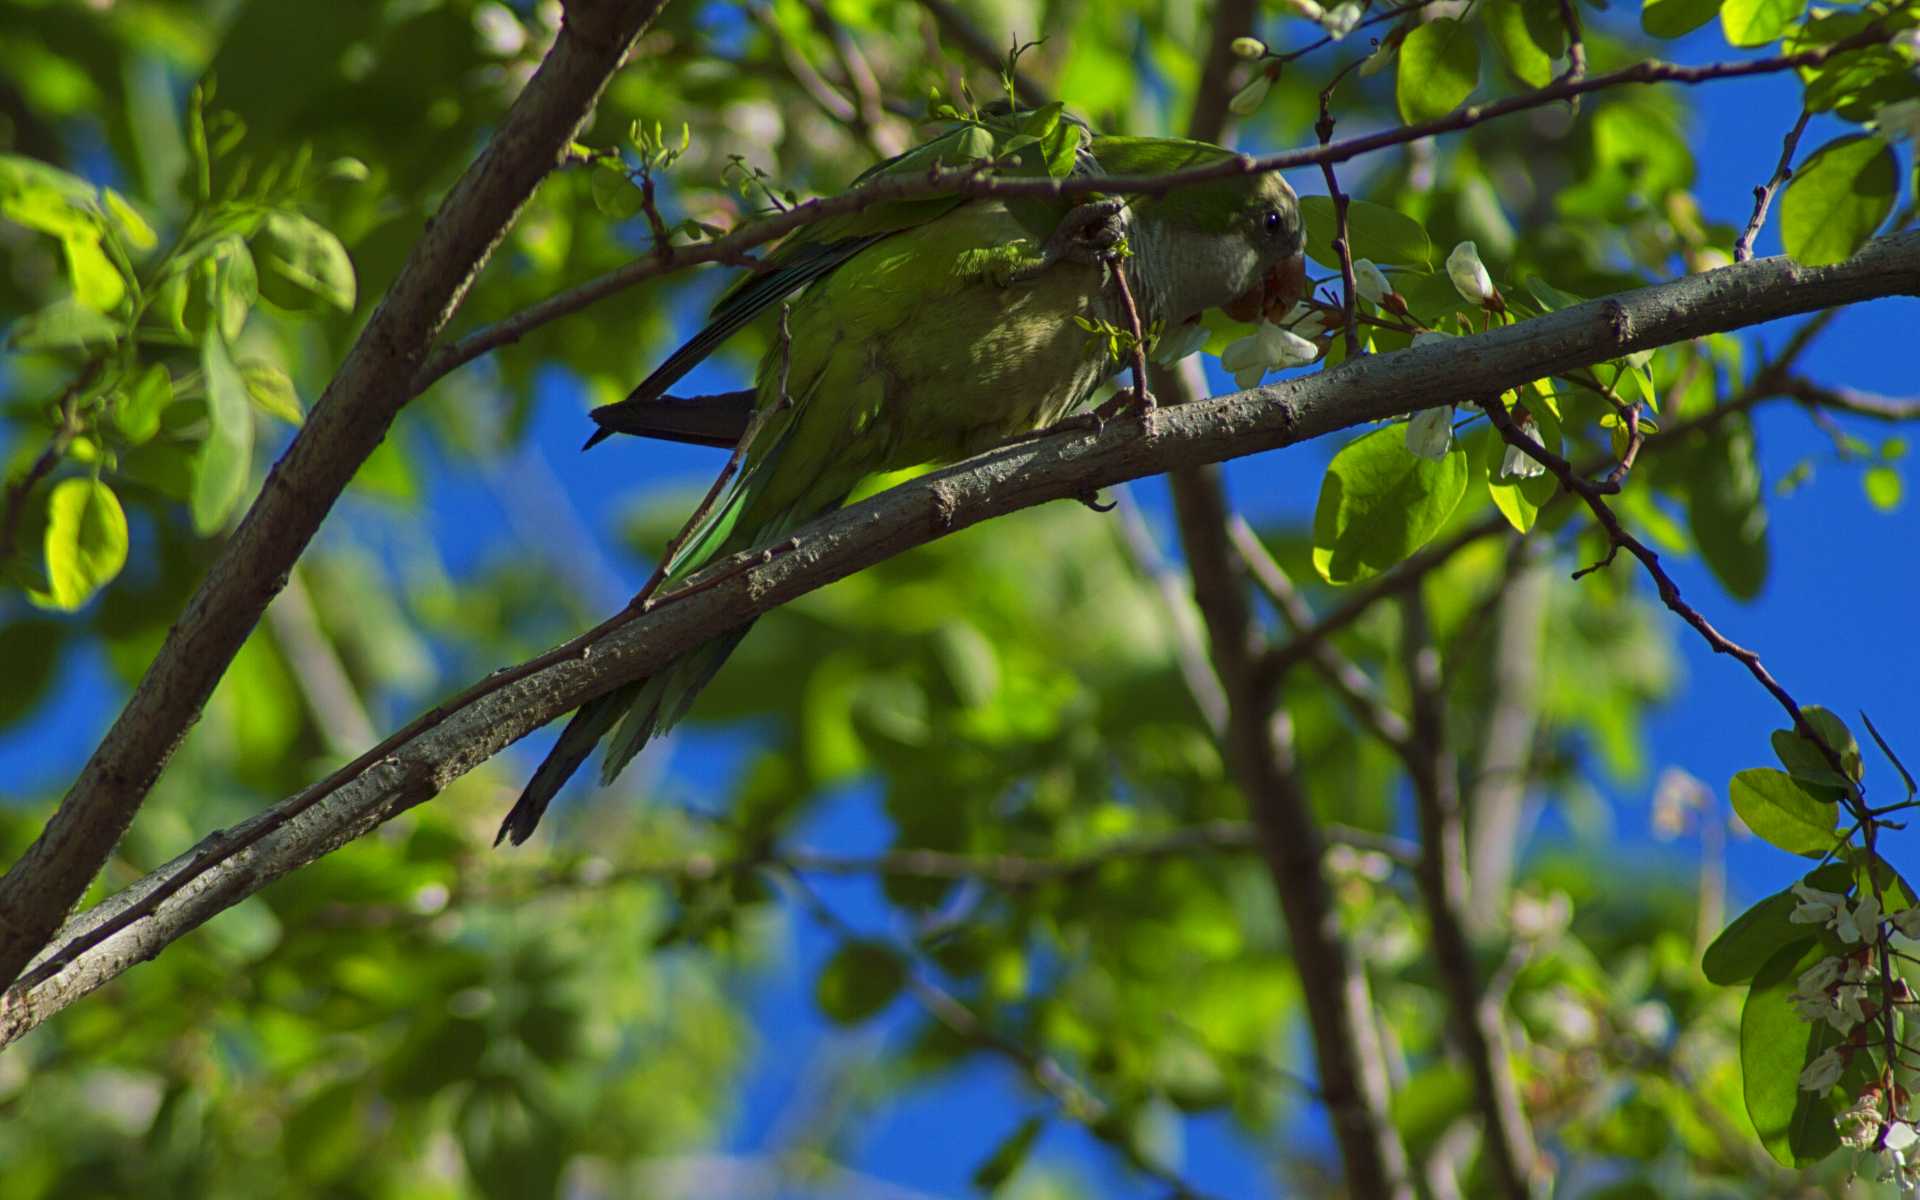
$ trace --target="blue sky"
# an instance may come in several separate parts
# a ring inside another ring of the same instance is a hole
[[[1773,566],[1764,594],[1746,606],[1728,599],[1696,560],[1667,560],[1684,593],[1732,638],[1760,650],[1771,669],[1803,703],[1824,703],[1851,720],[1863,708],[1910,761],[1920,764],[1920,658],[1909,625],[1920,577],[1914,501],[1890,516],[1869,507],[1854,467],[1837,460],[1825,436],[1791,406],[1775,405],[1756,420],[1762,465],[1769,482],[1812,453],[1818,471],[1811,487],[1770,502]],[[862,1124],[852,1166],[933,1195],[964,1195],[966,1176],[1022,1117],[1048,1108],[1009,1068],[988,1063],[943,1080]],[[1721,794],[1734,771],[1770,761],[1766,733],[1785,722],[1773,703],[1734,661],[1718,657],[1676,622],[1674,635],[1686,673],[1680,692],[1646,729],[1653,771],[1643,785],[1611,796],[1620,838],[1644,843],[1651,775],[1667,764],[1683,766]],[[790,1105],[803,1102],[817,1063],[870,1053],[910,1014],[896,1010],[875,1028],[842,1035],[814,1016],[810,980],[835,939],[796,915],[786,962],[751,983],[750,998],[764,1050],[747,1081],[727,1147],[746,1154],[761,1148]],[[544,389],[532,434],[589,537],[600,539],[628,591],[644,577],[643,565],[620,557],[611,532],[635,478],[685,479],[717,469],[719,452],[626,443],[581,458],[581,401],[562,384]],[[1771,171],[1800,100],[1791,78],[1773,77],[1721,83],[1698,92],[1694,144],[1701,166],[1696,191],[1709,218],[1738,226],[1747,219],[1753,186]],[[118,703],[99,662],[70,661],[59,693],[34,722],[0,736],[0,788],[17,794],[70,779]],[[1911,352],[1920,301],[1904,298],[1851,309],[1804,361],[1810,375],[1828,381],[1896,395],[1914,388]],[[1233,498],[1254,520],[1306,519],[1335,443],[1303,447],[1228,465]],[[1221,1195],[1256,1195],[1268,1187],[1258,1147],[1218,1117],[1187,1123],[1184,1174],[1196,1184]],[[430,518],[451,563],[467,560],[505,521],[472,487],[439,477],[430,492]],[[1084,1133],[1056,1123],[1040,1144],[1038,1158],[1072,1162],[1102,1196],[1159,1196],[1165,1189],[1128,1175]],[[850,852],[883,847],[888,835],[868,796],[855,789],[802,833],[805,843]],[[1794,861],[1762,844],[1744,841],[1729,851],[1736,904],[1777,888],[1794,874]],[[729,735],[697,734],[676,739],[672,768],[697,780],[725,779],[741,745]],[[887,911],[871,883],[850,879],[820,889],[846,920],[866,930],[884,931]],[[1725,53],[1711,28],[1677,49],[1675,57],[1695,61]],[[688,380],[688,391],[739,385],[727,367],[709,366]],[[1150,481],[1138,491],[1149,514],[1166,515],[1164,486]],[[1816,120],[1802,146],[1815,147],[1840,129]],[[1897,862],[1912,855],[1912,836],[1900,833],[1887,848]],[[1758,253],[1778,253],[1777,225],[1761,235]],[[1750,336],[1777,345],[1785,329],[1771,326]],[[1885,766],[1869,751],[1869,781],[1886,778]],[[545,742],[515,750],[528,768]],[[1882,431],[1870,423],[1844,422],[1874,438]],[[1683,864],[1692,842],[1668,850]]]

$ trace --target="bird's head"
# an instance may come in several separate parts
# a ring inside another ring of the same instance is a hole
[[[1296,194],[1276,171],[1215,179],[1140,199],[1136,211],[1146,234],[1160,237],[1167,317],[1176,325],[1218,307],[1239,321],[1257,321],[1263,316],[1279,316],[1307,295],[1303,223]],[[1206,143],[1186,140],[1112,137],[1095,139],[1092,151],[1107,175],[1155,175],[1214,165],[1235,155],[1231,151]]]
[[[1233,226],[1229,232],[1229,257],[1252,268],[1244,274],[1229,268],[1222,282],[1234,291],[1219,307],[1234,319],[1246,322],[1277,320],[1308,294],[1304,252],[1304,227],[1295,193],[1277,172],[1229,182],[1241,184]]]

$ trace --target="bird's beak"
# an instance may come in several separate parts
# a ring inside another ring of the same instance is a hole
[[[1308,291],[1304,253],[1297,253],[1273,266],[1254,288],[1221,306],[1223,311],[1234,320],[1249,323],[1264,319],[1277,322],[1297,303],[1306,298]]]

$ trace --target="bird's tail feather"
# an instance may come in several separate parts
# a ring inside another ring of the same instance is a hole
[[[712,679],[749,630],[749,625],[708,641],[679,658],[643,682],[616,734],[608,742],[602,768],[602,784],[609,784],[648,742],[667,731],[688,713],[696,696]]]
[[[649,681],[641,680],[621,686],[584,704],[575,714],[552,749],[528,782],[521,796],[504,820],[495,839],[495,846],[505,839],[518,846],[531,835],[553,798],[600,741],[628,709],[635,697]]]

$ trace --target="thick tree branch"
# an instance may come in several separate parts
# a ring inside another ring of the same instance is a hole
[[[8,1041],[250,893],[424,800],[516,739],[619,683],[647,674],[693,646],[780,604],[908,548],[1002,514],[1141,476],[1265,450],[1429,406],[1476,401],[1541,377],[1653,347],[1863,298],[1920,292],[1920,232],[1873,242],[1847,264],[1803,269],[1781,258],[1759,260],[1588,303],[1480,335],[1380,355],[1267,387],[1158,410],[1149,435],[1136,420],[1115,421],[1099,432],[1066,432],[1011,445],[913,481],[803,528],[783,554],[758,553],[717,566],[648,613],[606,630],[538,670],[506,674],[503,686],[476,689],[470,700],[363,758],[363,764],[280,804],[208,843],[235,851],[202,859],[189,880],[173,879],[195,856],[183,856],[70,922],[31,986],[14,988],[0,1005],[0,1042]],[[162,904],[150,898],[174,888]]]
[[[411,381],[434,340],[526,200],[556,161],[636,38],[665,0],[575,0],[554,47],[507,114],[487,148],[450,192],[321,398],[173,628],[153,664],[41,835],[0,882],[0,975],[9,982],[41,948],[96,876],[165,763],[343,489],[413,393]]]
[[[1499,590],[1491,626],[1490,693],[1471,796],[1469,925],[1478,935],[1489,936],[1503,924],[1525,820],[1523,809],[1539,716],[1540,670],[1549,582],[1542,547],[1533,539],[1516,542],[1510,551],[1509,570]]]

